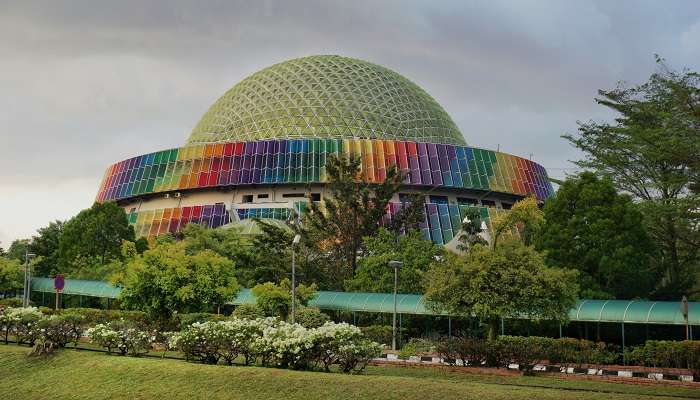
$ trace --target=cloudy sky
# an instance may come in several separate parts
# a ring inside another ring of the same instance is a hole
[[[181,145],[207,107],[239,80],[268,65],[291,58],[315,54],[339,54],[368,60],[392,68],[426,89],[452,116],[470,144],[531,157],[548,168],[552,176],[562,176],[578,155],[559,135],[576,130],[576,120],[608,119],[612,116],[593,102],[597,89],[613,87],[619,79],[638,84],[654,71],[654,52],[663,55],[672,66],[700,70],[700,2],[696,1],[462,1],[243,1],[15,1],[0,1],[0,246],[7,247],[14,238],[28,237],[51,220],[68,218],[92,204],[102,173],[109,164],[131,156]]]

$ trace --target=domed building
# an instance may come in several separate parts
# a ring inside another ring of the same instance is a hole
[[[447,113],[428,93],[406,78],[384,67],[360,60],[338,56],[312,56],[282,62],[255,73],[237,84],[214,103],[197,124],[183,147],[149,153],[118,162],[107,169],[97,195],[97,201],[115,201],[125,209],[137,235],[150,237],[180,230],[188,223],[198,223],[214,228],[254,218],[286,220],[303,211],[308,201],[320,201],[327,193],[325,163],[330,154],[340,154],[361,158],[363,175],[368,184],[384,181],[389,166],[396,166],[405,178],[403,187],[387,211],[387,219],[400,207],[401,195],[409,193],[425,193],[426,219],[421,227],[425,238],[446,245],[456,237],[467,208],[477,206],[486,221],[524,197],[532,194],[541,201],[554,194],[545,169],[537,163],[517,156],[468,146],[461,132]]]

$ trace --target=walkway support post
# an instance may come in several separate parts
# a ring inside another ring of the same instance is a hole
[[[393,311],[392,334],[392,350],[396,350],[397,314],[397,296],[398,276],[398,272],[399,268],[404,264],[400,261],[392,261],[394,260],[388,262],[388,266],[394,269],[394,277],[393,300]]]

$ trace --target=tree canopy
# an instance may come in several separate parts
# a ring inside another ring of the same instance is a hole
[[[564,266],[574,268],[580,272],[579,279],[583,297],[590,298],[621,298],[626,299],[649,296],[655,277],[651,267],[651,261],[655,254],[654,245],[641,222],[644,217],[628,195],[618,194],[610,178],[600,178],[589,171],[566,179],[558,190],[556,196],[545,203],[544,212],[547,223],[543,225],[537,240],[537,247],[545,252],[547,263],[551,266]]]
[[[357,265],[358,254],[363,250],[364,245],[363,238],[375,235],[385,215],[387,205],[398,190],[403,178],[398,170],[393,166],[387,169],[385,181],[378,183],[366,183],[361,171],[361,159],[342,156],[330,156],[326,164],[326,171],[328,178],[328,194],[319,202],[310,202],[308,211],[304,214],[303,231],[307,243],[316,247],[319,254],[325,254],[328,272],[337,279],[333,286],[340,289],[345,278],[354,276]],[[395,219],[402,222],[397,225],[397,229],[411,225],[416,218],[400,215]],[[418,212],[417,207],[406,207],[400,214]]]
[[[487,324],[489,339],[495,338],[500,318],[518,318],[526,315],[534,319],[543,319],[566,320],[568,310],[576,304],[578,289],[576,271],[549,267],[545,264],[543,256],[530,246],[526,246],[518,240],[503,241],[496,249],[477,246],[464,256],[450,255],[441,263],[436,263],[426,276],[426,297],[429,307],[455,315],[465,317],[475,316]]]
[[[24,281],[23,275],[24,271],[23,267],[20,261],[18,260],[0,256],[0,293],[22,289]]]
[[[291,280],[284,278],[279,285],[272,282],[267,282],[258,284],[252,288],[252,292],[256,297],[256,306],[267,316],[272,316],[279,317],[283,320],[286,320],[291,309]],[[302,306],[307,306],[309,301],[316,295],[316,284],[307,285],[298,284],[295,291],[296,297],[296,304]]]
[[[186,242],[162,243],[140,255],[136,254],[127,264],[124,273],[114,279],[116,283],[122,284],[124,288],[120,295],[124,308],[140,310],[156,316],[166,317],[175,312],[187,313],[192,312],[215,312],[228,300],[232,299],[239,289],[234,273],[234,262],[217,254],[211,250],[188,252]]]
[[[60,236],[58,252],[58,271],[67,275],[72,278],[94,279],[105,278],[95,275],[95,270],[113,261],[122,259],[122,242],[126,240],[133,242],[135,237],[133,228],[128,224],[127,216],[123,209],[113,202],[96,203],[90,208],[82,211],[64,224]]]
[[[616,112],[618,116],[613,123],[592,121],[579,124],[578,134],[563,136],[586,155],[577,164],[610,177],[617,189],[629,193],[641,203],[646,228],[660,249],[660,256],[654,260],[663,273],[653,294],[658,298],[678,298],[690,289],[700,266],[700,230],[696,229],[700,221],[700,197],[697,192],[700,151],[700,75],[694,72],[670,70],[659,57],[659,70],[641,85],[633,86],[622,84],[611,90],[600,90],[597,103]]]
[[[382,227],[375,236],[365,238],[365,244],[366,248],[364,256],[358,260],[358,268],[354,277],[346,280],[345,287],[347,291],[381,292],[385,293],[394,291],[394,270],[388,267],[388,262],[394,260],[404,262],[399,271],[398,293],[423,293],[424,276],[429,269],[432,263],[445,254],[444,248],[428,240],[424,240],[419,231],[412,231],[405,235],[399,236]]]

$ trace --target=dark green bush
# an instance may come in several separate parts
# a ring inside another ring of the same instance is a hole
[[[6,298],[0,299],[0,308],[9,307],[22,307],[23,303],[22,299],[21,298],[13,297],[9,297],[11,298]]]
[[[260,318],[264,318],[264,314],[262,310],[255,304],[243,304],[236,307],[233,312],[231,316],[238,318],[252,320]]]
[[[648,341],[643,345],[635,347],[626,353],[626,357],[629,363],[650,367],[665,368],[688,368],[696,373],[700,373],[700,341],[653,341]]]
[[[296,322],[306,328],[316,328],[321,326],[327,322],[330,321],[330,317],[326,314],[321,312],[318,308],[308,307],[301,307],[296,310]],[[291,316],[290,321],[291,323]]]
[[[391,345],[392,341],[392,332],[393,334],[392,326],[386,325],[373,325],[369,326],[360,328],[365,336],[370,340],[385,345]]]

